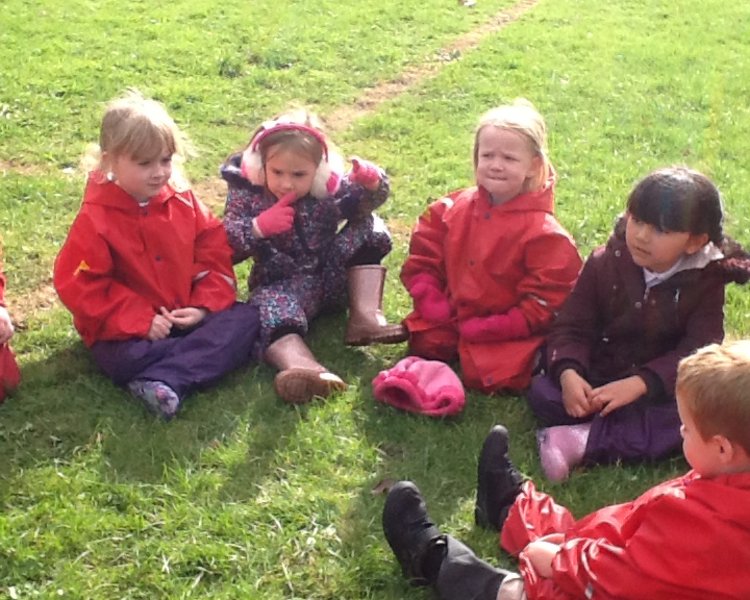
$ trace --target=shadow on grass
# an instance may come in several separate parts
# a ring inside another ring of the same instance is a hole
[[[284,432],[295,427],[300,418],[296,411],[278,401],[271,386],[274,372],[266,366],[251,364],[229,375],[216,386],[190,395],[178,416],[171,422],[165,423],[149,414],[141,404],[99,372],[83,344],[75,344],[41,361],[24,365],[22,386],[0,409],[0,498],[7,494],[14,478],[30,469],[72,462],[79,454],[96,449],[101,455],[100,461],[102,478],[113,481],[160,482],[168,469],[192,465],[199,466],[205,451],[219,448],[227,440],[240,436],[247,439],[248,468],[244,469],[243,479],[262,475],[267,464],[284,438]]]

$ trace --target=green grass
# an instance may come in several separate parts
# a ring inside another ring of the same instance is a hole
[[[25,598],[185,598],[392,599],[430,597],[404,584],[379,528],[383,500],[369,491],[381,478],[412,478],[421,486],[436,521],[496,565],[514,566],[497,548],[496,536],[472,526],[476,454],[490,425],[505,422],[513,433],[511,455],[521,469],[580,516],[604,504],[628,499],[686,467],[680,457],[655,465],[619,465],[576,472],[565,485],[550,486],[541,476],[534,440],[535,422],[521,399],[470,394],[463,415],[444,422],[399,413],[372,400],[370,379],[403,356],[405,346],[353,349],[342,346],[344,316],[324,317],[314,324],[309,341],[320,360],[351,382],[347,393],[298,409],[283,405],[272,393],[272,369],[254,364],[230,376],[216,388],[192,396],[174,423],[157,423],[97,372],[60,305],[43,302],[52,262],[80,202],[82,177],[62,171],[76,165],[85,144],[94,140],[102,103],[132,84],[163,100],[202,152],[188,169],[197,182],[213,175],[224,156],[243,142],[256,123],[290,103],[307,103],[327,116],[356,101],[363,89],[394,78],[405,68],[432,62],[439,49],[512,3],[482,0],[470,11],[450,2],[385,1],[375,4],[336,2],[176,2],[160,7],[140,2],[67,2],[8,0],[0,17],[0,148],[0,176],[0,222],[11,305],[24,321],[14,341],[23,369],[24,385],[0,412],[0,594]],[[385,166],[392,176],[393,196],[382,212],[395,233],[385,305],[392,320],[407,313],[410,301],[396,278],[413,222],[430,199],[471,182],[471,131],[480,112],[521,95],[533,101],[549,121],[551,157],[558,171],[557,215],[575,236],[584,254],[605,240],[633,182],[657,165],[687,163],[713,176],[726,198],[728,233],[750,245],[745,159],[750,153],[747,98],[750,92],[750,5],[713,0],[647,1],[543,0],[519,20],[454,61],[446,62],[436,77],[384,103],[336,137],[347,154],[360,154]],[[727,331],[731,337],[747,337],[750,311],[747,289],[732,287],[727,302]]]

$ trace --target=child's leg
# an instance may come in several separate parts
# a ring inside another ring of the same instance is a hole
[[[440,600],[497,600],[499,590],[506,579],[516,579],[515,574],[495,567],[477,557],[470,548],[448,534],[446,540],[446,553],[439,570],[434,587]]]
[[[133,380],[159,381],[165,383],[182,399],[193,387],[211,384],[223,375],[247,362],[258,335],[259,325],[257,308],[239,303],[226,310],[208,314],[198,327],[182,336],[169,338],[152,342],[147,340],[129,340],[118,342],[99,342],[92,347],[92,352],[99,367],[119,385],[124,385]]]
[[[328,397],[332,392],[345,390],[346,386],[343,380],[320,364],[305,343],[301,336],[295,333],[288,333],[273,341],[267,348],[264,356],[265,360],[279,371],[274,379],[274,387],[277,394],[284,401],[293,404],[300,404],[310,402],[315,396]]]
[[[6,394],[10,394],[16,389],[20,382],[21,374],[14,354],[8,342],[0,345],[0,404],[4,401]]]
[[[477,473],[477,487],[475,509],[475,521],[478,525],[500,531],[506,518],[508,512],[521,490],[523,477],[511,461],[508,455],[509,443],[507,429],[501,425],[496,425],[491,428],[483,443],[478,462]]]
[[[382,312],[382,301],[386,271],[385,267],[375,264],[352,266],[347,271],[348,282],[349,316],[345,336],[345,343],[349,345],[362,346],[362,345],[399,343],[405,341],[408,337],[408,332],[402,324],[388,324],[386,319]]]
[[[324,294],[323,285],[319,278],[311,275],[304,275],[284,280],[254,291],[251,302],[260,309],[262,329],[260,346],[265,360],[279,371],[274,380],[275,392],[286,402],[297,404],[309,402],[315,396],[327,397],[332,393],[346,388],[346,384],[336,375],[319,363],[305,343],[303,337],[308,327],[308,321],[320,312]]]
[[[457,346],[458,342],[458,333],[455,327],[451,322],[444,324],[438,324],[428,329],[421,328],[418,330],[410,329],[408,346],[410,354],[428,359],[449,362],[456,360],[458,356]]]
[[[547,535],[564,532],[573,525],[575,521],[568,509],[555,503],[552,497],[542,492],[537,491],[532,481],[527,480],[523,485],[520,493],[511,507],[502,529],[500,537],[500,544],[502,548],[512,555],[516,555],[531,542]]]
[[[254,289],[249,302],[259,310],[261,328],[257,348],[258,355],[262,355],[270,344],[280,337],[289,333],[296,333],[303,337],[307,334],[309,322],[320,313],[323,304],[323,286],[319,279],[312,275],[299,275]]]
[[[469,548],[451,536],[442,534],[429,517],[424,500],[419,490],[412,482],[402,481],[394,485],[389,492],[384,507],[382,521],[386,539],[400,564],[405,577],[414,585],[431,585],[442,600],[497,600],[500,587],[506,577],[513,574],[494,567],[478,558]]]
[[[367,214],[355,220],[350,220],[336,236],[327,257],[323,268],[322,281],[325,296],[323,303],[328,307],[346,307],[348,300],[347,280],[349,267],[362,265],[378,265],[382,260],[392,249],[392,242],[390,234],[382,219],[373,214]]]
[[[592,462],[607,463],[619,460],[660,459],[678,451],[681,447],[680,422],[675,400],[654,404],[643,399],[639,400],[615,411],[603,418],[598,416],[592,421],[583,460]]]
[[[527,401],[536,418],[542,426],[546,427],[558,425],[567,425],[580,423],[590,420],[590,418],[578,419],[567,414],[562,399],[562,392],[559,386],[547,375],[537,375],[532,378],[531,384],[526,396]]]

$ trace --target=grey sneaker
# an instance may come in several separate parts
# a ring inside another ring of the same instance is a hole
[[[167,421],[171,420],[175,415],[180,407],[181,401],[176,392],[164,382],[148,380],[132,380],[127,386],[129,391],[136,397],[143,401],[149,411]]]

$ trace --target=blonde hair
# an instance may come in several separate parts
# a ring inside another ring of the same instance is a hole
[[[680,361],[678,369],[676,387],[681,399],[691,415],[702,438],[707,440],[714,435],[722,435],[731,441],[740,445],[750,455],[750,341],[744,340],[729,343],[708,345]]]
[[[543,118],[530,102],[524,99],[517,99],[511,104],[500,106],[489,110],[480,117],[475,133],[473,153],[474,168],[476,169],[478,163],[479,137],[483,129],[490,126],[514,131],[520,134],[528,141],[530,149],[533,155],[541,159],[540,167],[538,175],[528,183],[526,192],[540,189],[549,177],[551,170],[551,166],[547,152],[547,128]]]
[[[187,155],[194,155],[194,150],[188,138],[179,128],[161,103],[145,97],[137,89],[129,89],[121,96],[109,102],[106,107],[100,127],[99,144],[91,144],[82,162],[83,168],[87,171],[98,170],[104,174],[111,169],[111,158],[121,156],[125,156],[138,160],[153,160],[165,153],[169,153],[174,161],[171,182],[178,190],[187,187],[187,182],[181,167]]]
[[[257,146],[264,164],[275,154],[281,151],[289,151],[299,154],[308,158],[318,166],[324,154],[324,148],[319,139],[301,129],[282,129],[263,138]],[[328,148],[331,142],[324,133],[322,122],[315,114],[303,108],[295,108],[274,117],[270,122],[298,125],[316,130],[320,134]],[[268,126],[264,123],[253,134],[249,145]]]
[[[322,123],[315,114],[303,108],[293,108],[263,123],[255,130],[242,155],[242,173],[253,185],[265,185],[265,166],[270,158],[280,152],[288,151],[307,158],[316,165],[316,172],[310,192],[315,198],[322,199],[328,197],[337,189],[344,170],[344,161],[342,156],[325,134]]]

